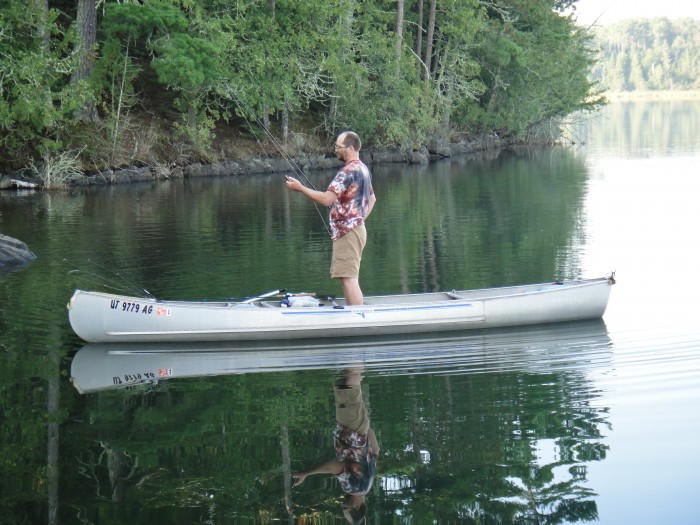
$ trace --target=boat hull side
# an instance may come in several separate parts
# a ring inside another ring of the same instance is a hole
[[[515,326],[599,318],[603,316],[608,302],[611,287],[606,279],[597,279],[570,285],[552,284],[525,286],[505,294],[502,289],[481,292],[482,298],[468,298],[459,296],[460,292],[453,292],[454,299],[437,299],[435,294],[413,296],[413,300],[395,304],[381,304],[382,298],[372,297],[370,305],[335,308],[330,306],[289,308],[263,307],[258,304],[159,301],[149,298],[135,298],[76,290],[68,306],[70,323],[77,335],[88,342],[158,342],[231,341],[318,338],[404,334]]]

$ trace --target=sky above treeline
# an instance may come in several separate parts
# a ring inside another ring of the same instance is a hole
[[[696,0],[579,0],[576,7],[577,19],[580,25],[590,25],[595,22],[598,26],[614,23],[624,19],[633,18],[644,18],[665,17],[673,19],[688,17],[700,20],[700,1]]]

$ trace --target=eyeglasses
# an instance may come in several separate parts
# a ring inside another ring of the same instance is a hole
[[[335,146],[335,149],[344,149],[348,148],[348,146],[340,145],[338,145],[337,143],[333,146]]]

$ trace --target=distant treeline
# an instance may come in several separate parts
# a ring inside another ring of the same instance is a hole
[[[666,18],[655,18],[651,19],[631,19],[607,26],[596,28],[594,32],[597,44],[600,48],[600,57],[592,72],[592,78],[600,83],[601,87],[613,91],[658,90],[692,90],[700,89],[700,21],[689,18],[670,20]]]
[[[71,0],[45,1],[2,0],[0,41],[0,166],[32,165],[45,177],[80,163],[84,168],[122,165],[135,162],[183,162],[196,156],[214,158],[224,150],[220,140],[242,129],[248,135],[264,125],[285,141],[307,145],[312,134],[326,144],[328,137],[344,129],[356,129],[368,144],[412,147],[449,134],[495,132],[502,136],[520,137],[545,128],[574,111],[597,106],[589,76],[593,58],[590,35],[565,14],[577,0],[141,0]]]

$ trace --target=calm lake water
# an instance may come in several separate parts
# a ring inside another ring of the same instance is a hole
[[[0,274],[0,523],[342,523],[343,492],[335,478],[319,474],[292,488],[291,474],[333,459],[334,381],[360,370],[363,396],[380,449],[376,480],[366,500],[368,523],[696,523],[700,390],[699,215],[700,102],[616,103],[572,131],[583,146],[470,155],[426,166],[377,166],[373,171],[378,204],[368,223],[369,238],[361,278],[365,294],[485,287],[618,273],[604,320],[514,329],[418,337],[335,342],[259,350],[222,345],[197,352],[195,346],[154,353],[84,344],[70,331],[65,306],[75,287],[141,293],[142,288],[162,298],[229,298],[250,296],[275,288],[340,294],[339,286],[328,279],[329,241],[320,210],[285,188],[282,175],[193,180],[74,191],[68,193],[0,192],[0,232],[25,241],[39,258],[21,269]],[[332,174],[316,172],[309,177],[322,188]]]

